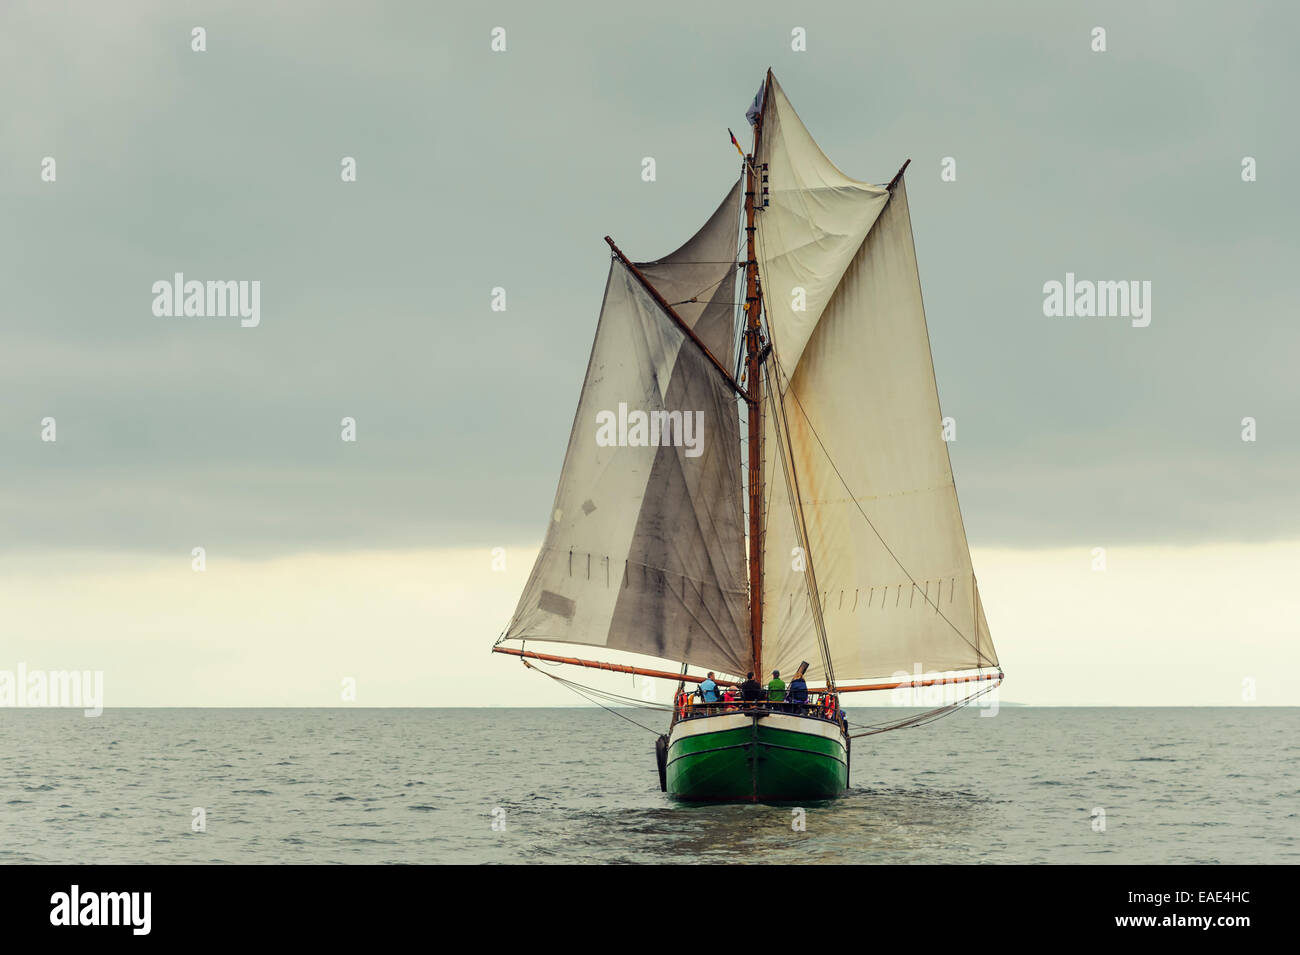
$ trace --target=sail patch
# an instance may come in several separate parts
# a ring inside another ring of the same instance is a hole
[[[548,590],[543,590],[537,606],[543,611],[568,619],[573,619],[576,613],[576,604],[573,600]]]

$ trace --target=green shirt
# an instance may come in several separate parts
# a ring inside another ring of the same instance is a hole
[[[786,685],[780,678],[773,678],[768,685],[769,701],[782,701],[784,698],[784,693]]]

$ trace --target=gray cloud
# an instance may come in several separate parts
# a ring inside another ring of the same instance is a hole
[[[412,2],[372,11],[239,4],[203,12],[140,4],[138,17],[93,6],[8,5],[0,16],[0,80],[12,94],[0,106],[0,193],[10,227],[0,235],[4,303],[0,337],[0,547],[216,548],[246,554],[330,547],[530,542],[541,537],[604,287],[606,232],[642,259],[671,250],[706,217],[737,172],[725,127],[735,128],[769,64],[828,153],[848,174],[884,182],[910,155],[909,190],[942,400],[959,424],[953,459],[972,543],[1026,545],[1290,537],[1300,529],[1294,285],[1299,137],[1290,119],[1299,70],[1290,48],[1300,14],[1263,4],[1227,17],[1211,6],[1111,4],[1076,13],[1025,4],[915,11],[838,3],[807,12],[776,3],[717,9],[676,2],[645,9],[507,4],[485,16]],[[1152,280],[1155,317],[1145,330],[1114,319],[1044,319],[1041,286],[1069,270],[1081,277]],[[263,325],[241,330],[235,320],[155,319],[150,284],[178,270],[195,279],[261,279]],[[1107,26],[1111,52],[1089,53],[1088,30]],[[508,28],[509,53],[488,52],[488,29]],[[189,52],[189,28],[207,26],[209,53]],[[1240,182],[1241,156],[1258,157],[1260,182]],[[789,29],[807,27],[809,53],[789,52]],[[39,442],[39,421],[58,417],[58,445]],[[58,184],[38,181],[42,156],[58,159]],[[939,159],[957,157],[958,182],[938,182]],[[359,182],[338,181],[342,156],[358,158]],[[1259,419],[1259,443],[1238,440],[1244,415]],[[358,419],[357,444],[338,440],[343,415]],[[643,155],[657,157],[659,182],[639,181]],[[489,311],[492,286],[508,289],[508,312]]]

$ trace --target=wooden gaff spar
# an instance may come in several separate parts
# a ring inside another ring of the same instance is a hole
[[[657,747],[661,786],[677,798],[701,800],[785,800],[835,796],[847,787],[851,733],[839,701],[842,693],[969,684],[978,696],[1002,681],[970,558],[941,421],[902,167],[885,187],[849,179],[821,152],[769,70],[749,115],[755,141],[738,180],[699,231],[673,254],[634,264],[609,237],[611,263],[600,318],[545,540],[513,618],[493,650],[528,660],[678,681],[671,725]],[[797,670],[819,686],[769,689],[734,701],[693,699],[684,691],[709,671],[720,689]],[[675,671],[537,652],[528,643],[558,643],[610,648],[683,664]]]

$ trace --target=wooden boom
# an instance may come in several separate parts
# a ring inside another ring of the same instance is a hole
[[[837,693],[886,690],[908,687],[922,687],[980,681],[995,679],[1000,681],[1003,677],[1002,672],[942,678],[920,681],[907,681],[873,684],[864,684],[844,686],[836,686],[832,689]],[[824,692],[825,688],[810,689],[810,692]]]
[[[493,652],[518,656],[524,658],[560,663],[615,672],[627,673],[657,678],[694,683],[701,683],[707,677],[637,667],[533,652],[493,646]],[[738,686],[737,682],[714,678],[717,684],[727,686]]]
[[[524,658],[616,672],[634,674],[655,678],[699,684],[707,677],[604,662],[498,647],[493,647],[492,652],[518,656]],[[906,681],[833,687],[835,693],[888,690],[906,687],[920,687],[1002,679],[1003,674],[999,672],[916,681]],[[714,682],[721,686],[738,686],[739,682],[716,678]],[[825,693],[827,687],[809,688],[810,693]]]

